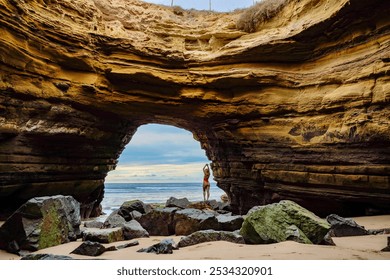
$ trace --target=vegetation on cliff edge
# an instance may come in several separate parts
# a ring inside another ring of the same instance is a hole
[[[291,0],[264,0],[260,2],[249,8],[242,13],[236,24],[237,28],[240,30],[251,33],[257,31],[259,26],[277,15]]]

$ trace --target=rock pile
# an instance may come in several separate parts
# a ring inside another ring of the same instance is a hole
[[[331,237],[350,236],[384,233],[384,231],[367,231],[350,219],[346,219],[334,214],[328,216],[326,220],[320,218],[311,212],[292,201],[284,200],[277,203],[252,208],[245,216],[240,216],[221,210],[219,203],[194,203],[199,206],[203,205],[203,209],[189,208],[181,208],[185,206],[190,207],[194,204],[181,199],[170,198],[165,205],[170,207],[159,206],[154,208],[138,200],[123,203],[120,208],[109,215],[104,222],[89,221],[85,222],[86,226],[81,232],[79,228],[80,222],[79,205],[76,200],[69,196],[56,196],[52,197],[42,197],[31,199],[13,214],[0,229],[0,248],[16,254],[26,254],[21,251],[34,251],[74,240],[81,237],[84,242],[71,253],[92,256],[98,256],[107,251],[140,245],[136,240],[123,245],[106,247],[101,244],[152,236],[184,235],[178,244],[169,238],[148,248],[139,249],[138,252],[144,252],[160,254],[172,254],[172,250],[205,242],[218,241],[253,244],[267,244],[290,240],[307,244],[319,244],[334,245]],[[38,259],[57,258],[56,256],[36,255],[26,257],[26,259]]]

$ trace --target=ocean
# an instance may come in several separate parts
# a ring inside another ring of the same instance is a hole
[[[186,197],[190,201],[203,201],[202,183],[105,183],[105,191],[104,198],[102,202],[103,212],[108,214],[117,209],[126,201],[138,199],[146,203],[164,203],[171,197],[182,198]],[[220,198],[224,191],[217,187],[215,183],[211,183],[210,194],[210,200],[214,199],[220,202]]]

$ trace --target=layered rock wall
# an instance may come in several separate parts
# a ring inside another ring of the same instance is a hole
[[[135,0],[32,0],[26,1],[0,0],[0,205],[3,210],[14,208],[31,197],[54,194],[71,194],[82,203],[83,216],[96,215],[104,192],[104,177],[116,166],[119,155],[140,125],[150,123],[168,124],[191,130],[212,162],[213,174],[219,186],[227,192],[235,212],[244,213],[255,204],[263,204],[290,198],[317,213],[361,214],[367,210],[389,210],[390,194],[390,90],[388,73],[390,66],[390,22],[388,15],[390,5],[387,1],[351,0],[313,0],[291,1],[275,16],[258,27],[258,31],[250,34],[239,30],[236,25],[242,11],[229,14],[190,11],[153,5]]]

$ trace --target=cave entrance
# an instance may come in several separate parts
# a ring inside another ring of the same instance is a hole
[[[146,203],[164,203],[171,197],[181,198],[185,197],[192,201],[199,201],[203,200],[202,190],[203,168],[206,163],[210,163],[200,145],[193,137],[192,133],[187,130],[168,125],[149,124],[140,126],[121,154],[116,169],[108,174],[105,183],[105,194],[102,202],[103,212],[109,213],[120,207],[124,201],[138,199]],[[216,185],[211,172],[210,181],[211,185],[210,198],[218,200],[223,193]]]

